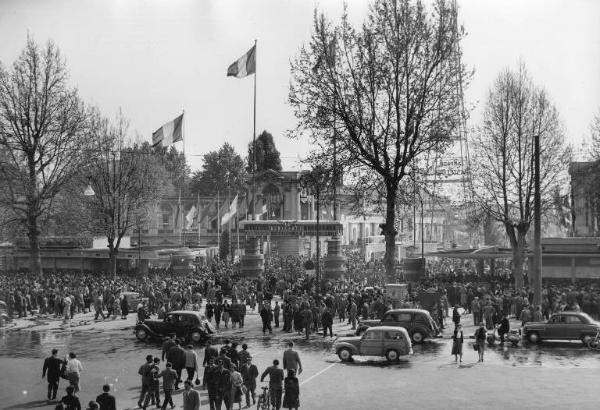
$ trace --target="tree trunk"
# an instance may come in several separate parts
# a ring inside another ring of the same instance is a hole
[[[113,242],[109,240],[109,246],[108,244],[109,249],[110,267],[113,278],[116,278],[117,270],[117,253],[118,251],[114,246]]]
[[[516,290],[520,291],[524,285],[523,268],[525,248],[526,244],[525,237],[527,231],[520,230],[511,224],[505,223],[505,229],[510,242],[513,257],[512,258],[512,272],[514,276]]]
[[[42,271],[41,256],[39,241],[40,232],[38,228],[38,223],[37,219],[35,215],[30,214],[28,217],[28,234],[30,250],[30,269],[33,274],[41,277],[43,273]]]
[[[385,225],[383,229],[383,233],[385,238],[386,248],[384,259],[384,263],[387,277],[390,280],[395,277],[395,255],[396,249],[395,245],[396,231],[394,227],[395,223],[395,219],[396,191],[393,187],[388,185],[386,194],[386,216]]]

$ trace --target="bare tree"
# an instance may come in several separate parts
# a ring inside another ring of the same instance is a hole
[[[526,237],[533,219],[534,175],[534,135],[540,135],[540,176],[543,213],[553,206],[553,197],[555,190],[564,180],[570,153],[564,144],[564,137],[557,110],[551,102],[543,89],[536,87],[528,76],[524,65],[521,64],[516,72],[505,70],[498,77],[488,96],[485,108],[483,123],[474,142],[473,181],[473,196],[489,216],[503,224],[513,252],[513,272],[517,288],[523,287],[523,266],[527,241]]]
[[[61,56],[57,47],[50,41],[43,50],[29,37],[25,48],[9,70],[0,64],[0,204],[10,215],[7,222],[17,222],[24,227],[29,240],[32,273],[42,274],[39,240],[41,219],[48,214],[58,193],[67,185],[86,158],[79,154],[88,143],[89,137],[85,134],[88,115],[75,89],[69,88],[67,83],[68,77],[65,60]]]
[[[112,274],[117,275],[117,256],[122,238],[135,227],[139,228],[140,222],[146,216],[148,208],[160,198],[163,189],[167,184],[167,174],[158,154],[147,144],[126,146],[128,125],[127,121],[120,113],[113,124],[96,113],[91,121],[94,140],[93,155],[86,169],[86,175],[94,194],[89,197],[91,208],[98,231],[107,237]]]
[[[385,223],[383,227],[386,243],[385,263],[387,275],[394,273],[396,200],[399,183],[411,172],[411,165],[416,157],[429,150],[440,149],[448,143],[458,121],[458,90],[462,78],[467,76],[458,60],[457,46],[463,35],[457,28],[456,11],[449,1],[437,0],[431,13],[427,11],[421,1],[397,0],[375,0],[371,6],[365,22],[359,30],[352,27],[345,13],[339,26],[334,26],[315,12],[314,30],[310,43],[301,49],[299,55],[291,64],[292,80],[288,97],[298,120],[297,128],[292,132],[292,136],[302,135],[308,132],[317,148],[312,159],[321,164],[332,164],[335,155],[337,172],[343,168],[361,169],[376,174],[385,190]]]

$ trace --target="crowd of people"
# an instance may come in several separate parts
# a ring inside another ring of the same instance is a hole
[[[324,337],[332,337],[334,321],[350,324],[354,330],[359,320],[382,318],[391,307],[414,307],[428,309],[440,328],[448,326],[451,317],[454,324],[452,353],[456,360],[462,359],[463,330],[462,315],[472,314],[473,325],[477,327],[475,338],[482,362],[486,332],[497,331],[502,343],[508,330],[508,318],[518,319],[522,324],[547,319],[552,313],[564,310],[584,311],[597,320],[600,315],[600,288],[594,280],[544,282],[541,305],[533,306],[533,291],[527,286],[517,289],[506,265],[497,265],[497,275],[477,274],[477,266],[441,260],[429,264],[425,277],[409,283],[407,300],[396,306],[386,295],[383,263],[379,261],[365,262],[357,253],[347,252],[347,272],[343,280],[331,281],[322,287],[305,268],[307,261],[299,257],[270,257],[266,259],[264,275],[258,280],[247,280],[239,276],[236,265],[226,262],[216,261],[192,274],[177,273],[155,268],[142,277],[133,274],[72,273],[66,272],[46,273],[40,277],[24,272],[0,274],[0,299],[6,302],[9,318],[37,315],[68,321],[82,313],[93,312],[96,320],[125,318],[134,311],[140,320],[150,316],[163,317],[172,310],[185,309],[201,311],[217,329],[244,328],[246,315],[253,311],[260,315],[263,335],[277,331],[302,335],[307,339],[318,332]],[[235,343],[218,351],[207,346],[203,374],[199,378],[200,365],[194,351],[182,341],[170,340],[171,346],[163,352],[163,357],[148,357],[142,375],[142,395],[138,404],[144,408],[159,404],[158,380],[162,380],[163,390],[162,408],[172,404],[171,394],[182,382],[182,370],[189,372],[183,389],[200,382],[207,389],[212,408],[232,408],[244,398],[247,406],[256,399],[256,380],[259,374],[245,345],[238,351]],[[54,355],[43,368],[48,377],[48,400],[56,400],[58,378],[68,379],[70,386],[62,401],[65,409],[73,408],[80,386],[79,377],[83,368],[75,356],[59,359]],[[260,377],[269,377],[274,402],[295,409],[296,398],[281,399],[281,391],[293,393],[301,367],[289,369],[284,358],[283,369],[275,361]],[[95,404],[91,403],[89,408],[110,408],[110,391],[105,387]],[[142,303],[130,307],[125,292],[138,292]]]

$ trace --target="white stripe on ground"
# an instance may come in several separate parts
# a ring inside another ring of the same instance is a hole
[[[301,386],[320,375],[334,366],[339,363],[334,363],[330,365],[312,376],[305,380],[300,383],[300,387]]]

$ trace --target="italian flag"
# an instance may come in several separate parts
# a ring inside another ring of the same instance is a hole
[[[231,64],[228,68],[227,72],[227,76],[233,76],[239,78],[243,78],[247,76],[256,72],[256,44],[246,53],[235,62]]]
[[[165,124],[157,130],[152,134],[152,142],[153,146],[160,144],[164,146],[168,146],[173,144],[179,141],[183,141],[183,133],[182,129],[183,119],[183,114],[173,120]]]

